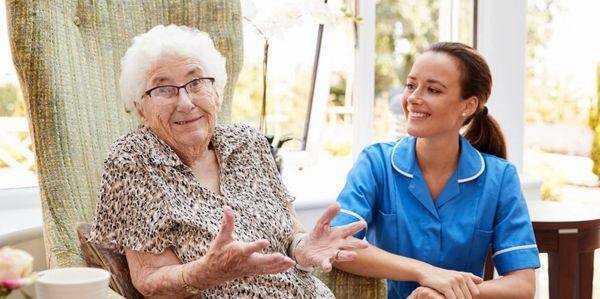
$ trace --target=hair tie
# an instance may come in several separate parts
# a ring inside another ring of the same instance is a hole
[[[487,106],[484,106],[481,112],[480,112],[482,116],[484,116],[488,115],[488,110]]]

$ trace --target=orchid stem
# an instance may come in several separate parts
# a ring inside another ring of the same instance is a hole
[[[267,92],[267,75],[268,55],[269,43],[267,39],[265,39],[264,49],[263,62],[263,75],[262,73],[263,79],[263,89],[261,109],[260,116],[260,130],[265,134],[267,133],[266,114],[266,108],[267,104],[266,100]]]

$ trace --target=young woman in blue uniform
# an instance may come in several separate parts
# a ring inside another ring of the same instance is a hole
[[[338,226],[361,220],[367,222],[367,229],[354,236],[361,239],[366,237],[372,246],[358,252],[357,258],[351,262],[335,262],[335,267],[355,274],[388,279],[388,298],[532,298],[535,291],[535,278],[534,269],[539,267],[538,250],[515,166],[506,161],[506,146],[499,124],[488,114],[486,103],[491,93],[492,81],[490,70],[482,56],[472,48],[459,43],[437,43],[420,56],[414,64],[408,77],[402,101],[409,136],[395,142],[375,144],[364,149],[349,174],[345,186],[338,199],[342,212],[332,221],[331,226]],[[487,253],[491,245],[494,264],[501,278],[483,282],[481,278]],[[342,250],[337,256],[348,254]]]

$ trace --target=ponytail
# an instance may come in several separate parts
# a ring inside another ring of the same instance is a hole
[[[475,96],[478,100],[478,107],[476,112],[465,120],[463,125],[468,127],[464,132],[464,136],[478,151],[496,156],[505,159],[507,158],[507,151],[506,144],[503,133],[499,124],[493,117],[489,115],[487,107],[485,106],[491,93],[492,83],[492,76],[488,65],[483,56],[474,49],[464,44],[453,42],[440,42],[432,45],[428,50],[434,52],[444,53],[455,59],[458,63],[461,74],[461,98],[466,99]]]
[[[468,121],[468,125],[463,134],[465,138],[469,141],[474,148],[481,152],[493,155],[507,160],[507,152],[504,135],[500,126],[496,120],[492,116],[487,113],[487,107],[484,107],[481,111],[477,113]]]

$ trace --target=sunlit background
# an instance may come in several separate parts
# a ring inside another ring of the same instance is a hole
[[[593,136],[590,120],[598,103],[597,70],[600,59],[600,39],[594,38],[600,21],[594,13],[600,10],[600,3],[596,1],[572,0],[528,0],[526,75],[526,113],[524,173],[544,180],[543,197],[550,200],[600,200],[597,177],[593,173],[591,156]],[[403,135],[403,122],[397,96],[402,92],[405,77],[417,54],[440,39],[440,7],[442,0],[378,0],[377,4],[376,33],[375,101],[373,123],[375,141],[393,140]],[[300,148],[307,113],[318,26],[310,21],[293,27],[283,34],[270,39],[267,100],[267,132],[278,136],[289,135],[297,139],[284,145],[284,150],[293,151]],[[323,121],[322,131],[310,132],[310,138],[318,141],[319,162],[330,159],[340,159],[349,165],[352,143],[352,104],[346,95],[351,91],[347,84],[353,65],[354,32],[352,22],[347,18],[339,18],[325,29],[322,50],[327,52],[327,67],[329,74],[329,94],[325,111],[320,115],[312,115],[311,121]],[[5,6],[4,0],[0,1],[0,188],[6,188],[36,185],[35,168],[22,96],[12,61],[7,35]],[[237,84],[233,104],[233,121],[258,124],[262,91],[263,39],[249,22],[244,21],[244,65]],[[458,21],[454,22],[460,41],[473,45],[473,0],[461,0]],[[261,5],[269,5],[270,1],[254,1]],[[341,2],[336,7],[347,5]]]

